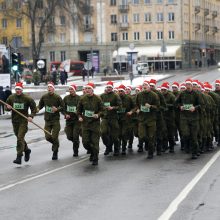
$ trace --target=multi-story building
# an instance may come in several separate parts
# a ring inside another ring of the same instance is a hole
[[[105,66],[109,66],[121,70],[128,70],[135,63],[139,61],[147,62],[155,69],[174,69],[199,66],[205,66],[213,64],[220,60],[220,0],[81,0],[80,8],[71,3],[66,10],[57,7],[54,15],[48,23],[41,52],[41,58],[46,58],[48,62],[55,61],[62,61],[66,59],[79,60],[91,60],[97,71],[102,71]],[[1,24],[0,30],[2,43],[13,42],[17,48],[30,46],[30,26],[27,20],[19,20],[19,18],[7,18],[3,16],[4,4],[7,1],[0,0],[1,6],[0,14]],[[42,18],[40,13],[35,26],[39,27]]]
[[[21,51],[23,56],[28,57],[30,56],[29,51],[30,53],[30,39],[31,41],[30,32],[30,26],[29,21],[26,17],[19,15],[18,17],[19,11],[23,6],[21,1],[15,1],[13,2],[4,0],[0,0],[0,40],[1,44],[5,44],[6,46],[10,46],[15,50],[19,49],[19,53]]]

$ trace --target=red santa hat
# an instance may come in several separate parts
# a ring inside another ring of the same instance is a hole
[[[142,90],[142,86],[140,85],[136,87],[135,90],[141,91]]]
[[[132,87],[130,86],[126,86],[126,89],[130,90],[131,91],[132,91]]]
[[[220,85],[220,80],[217,79],[215,82],[215,85]]]
[[[156,86],[157,80],[155,79],[151,79],[149,82],[150,85],[155,86]]]
[[[195,79],[196,80],[192,80],[192,84],[194,85],[198,85],[199,83],[199,81]]]
[[[48,82],[47,86],[50,86],[54,88],[55,89],[54,83],[52,82]]]
[[[94,90],[95,86],[93,82],[88,82],[90,83],[86,83],[88,84],[84,87],[86,88],[90,88]]]
[[[114,88],[114,83],[112,81],[108,81],[106,84],[106,87],[110,87]]]
[[[145,80],[143,83],[143,85],[147,85],[150,86],[149,81]]]
[[[177,82],[173,82],[172,87],[180,88],[179,87],[179,83]]]
[[[68,87],[71,88],[76,92],[77,87],[76,86],[75,84],[72,84]]]
[[[199,86],[198,84],[199,88],[201,88],[202,91],[206,90],[204,88],[204,87],[203,83],[199,82]]]
[[[126,88],[122,83],[118,88],[118,91],[122,90],[120,91],[125,91],[125,87]]]
[[[158,86],[157,89],[159,91],[161,91],[161,86]]]
[[[169,83],[168,82],[164,82],[161,86],[161,89],[164,89],[169,90]]]
[[[180,86],[181,89],[186,89],[186,84],[185,83],[181,83]]]
[[[18,89],[23,90],[23,83],[21,82],[17,82],[15,86],[15,89]]]
[[[211,91],[212,89],[212,85],[207,82],[205,82],[204,85],[204,89],[207,90]]]
[[[192,84],[192,79],[189,78],[185,80],[185,83],[188,84]]]

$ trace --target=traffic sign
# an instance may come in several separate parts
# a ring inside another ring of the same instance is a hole
[[[84,63],[84,68],[87,70],[91,70],[92,68],[92,62],[90,61],[88,61]]]

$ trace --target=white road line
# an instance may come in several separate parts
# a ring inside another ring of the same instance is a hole
[[[158,219],[159,220],[169,220],[176,211],[177,211],[178,207],[180,204],[187,196],[190,192],[195,186],[198,182],[206,173],[213,164],[219,157],[220,155],[220,151],[218,151],[206,164],[202,169],[187,185],[173,201],[172,201],[168,207]]]
[[[22,184],[26,183],[39,178],[46,176],[59,171],[67,168],[80,163],[85,161],[88,160],[88,157],[87,157],[83,159],[72,163],[58,168],[52,170],[35,176],[28,178],[25,179],[14,183],[12,184],[7,185],[3,187],[0,187],[0,192],[7,190],[16,186]]]

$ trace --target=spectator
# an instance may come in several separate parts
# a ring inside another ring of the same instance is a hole
[[[93,78],[95,70],[95,67],[93,65],[91,69],[91,74],[92,78]]]
[[[5,93],[4,91],[5,95],[5,102],[8,98],[12,93],[9,86],[6,86]]]
[[[83,68],[82,71],[83,82],[84,80],[85,82],[85,78],[87,74],[87,72],[85,68]]]
[[[65,85],[66,79],[66,75],[64,70],[61,70],[60,75],[60,80],[62,85]]]
[[[5,92],[3,90],[3,86],[0,86],[0,100],[5,101],[3,102],[7,101],[5,99]],[[4,104],[0,103],[0,115],[4,114],[5,113],[4,110]]]

